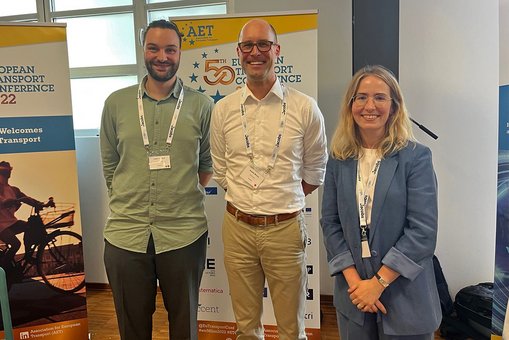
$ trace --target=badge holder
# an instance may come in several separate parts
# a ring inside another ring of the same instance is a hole
[[[250,164],[246,166],[242,172],[241,171],[240,177],[248,183],[253,189],[257,189],[260,186],[264,179],[264,174],[259,171],[255,167],[253,163],[251,162]]]
[[[161,152],[161,154],[159,154],[149,153],[149,169],[151,170],[170,169],[171,167],[171,163],[170,159],[169,150],[167,150],[166,153]]]

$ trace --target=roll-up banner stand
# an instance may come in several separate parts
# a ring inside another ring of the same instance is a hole
[[[173,20],[183,33],[182,52],[179,75],[187,85],[211,96],[215,102],[244,85],[246,78],[242,70],[236,51],[239,31],[248,20],[257,17],[265,19],[275,28],[281,48],[281,53],[275,64],[276,73],[282,82],[317,99],[317,11],[309,12],[244,15],[192,18]],[[223,248],[221,236],[222,221],[225,208],[224,191],[213,182],[207,189],[206,209],[209,222],[209,237],[206,267],[201,286],[199,304],[199,339],[233,339],[236,327],[230,299],[227,278],[223,262]],[[309,339],[320,339],[319,228],[318,196],[316,192],[307,197],[305,213],[309,235],[307,250],[308,287],[306,311],[306,332]],[[264,311],[263,320],[266,339],[278,338],[275,318],[267,285],[264,287]]]
[[[72,114],[69,69],[65,24],[0,23],[0,231],[17,226],[26,231],[17,234],[21,246],[11,262],[7,260],[5,240],[0,240],[0,262],[7,273],[8,295],[15,339],[88,339],[84,273],[76,159]]]

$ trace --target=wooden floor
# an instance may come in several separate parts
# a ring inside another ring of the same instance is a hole
[[[118,334],[117,325],[111,292],[104,289],[89,289],[87,291],[87,304],[90,339],[95,340],[120,339]],[[327,340],[339,340],[339,337],[336,322],[336,316],[334,308],[331,303],[330,299],[322,298],[321,307],[323,314],[323,318],[321,326],[321,338]],[[153,340],[168,340],[167,330],[168,326],[160,292],[157,297],[157,308],[154,317],[154,325]],[[443,339],[437,335],[434,340]]]

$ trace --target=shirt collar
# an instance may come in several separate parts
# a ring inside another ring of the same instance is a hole
[[[171,92],[164,98],[160,100],[165,100],[172,96],[177,99],[178,99],[181,90],[183,86],[183,84],[180,78],[178,77],[177,76],[175,84]],[[151,98],[146,89],[146,84],[148,76],[146,74],[142,80],[142,84],[143,96],[147,96],[147,97]]]
[[[276,77],[276,81],[274,83],[272,87],[265,97],[266,98],[272,94],[278,96],[282,101],[283,99],[284,88],[280,81],[278,77]],[[246,84],[245,87],[245,96],[243,102],[242,100],[242,104],[245,104],[246,100],[250,97],[256,100],[257,101],[259,101],[253,94],[252,92]]]

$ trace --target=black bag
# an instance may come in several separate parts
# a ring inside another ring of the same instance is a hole
[[[463,288],[457,294],[455,298],[454,306],[459,319],[463,322],[468,323],[473,328],[488,338],[490,337],[491,333],[492,314],[493,292],[493,282],[485,282]]]
[[[443,273],[442,268],[437,257],[433,254],[433,262],[435,278],[441,306],[443,316],[448,316],[452,314],[454,310],[453,302],[449,292],[448,284]]]
[[[443,316],[439,329],[441,337],[448,340],[474,340],[489,339],[485,332],[481,333],[472,327],[466,318],[459,319],[455,308],[462,308],[457,306],[457,303],[454,303],[449,292],[448,285],[437,256],[433,256],[433,261],[435,277]],[[464,300],[460,295],[460,301]]]

